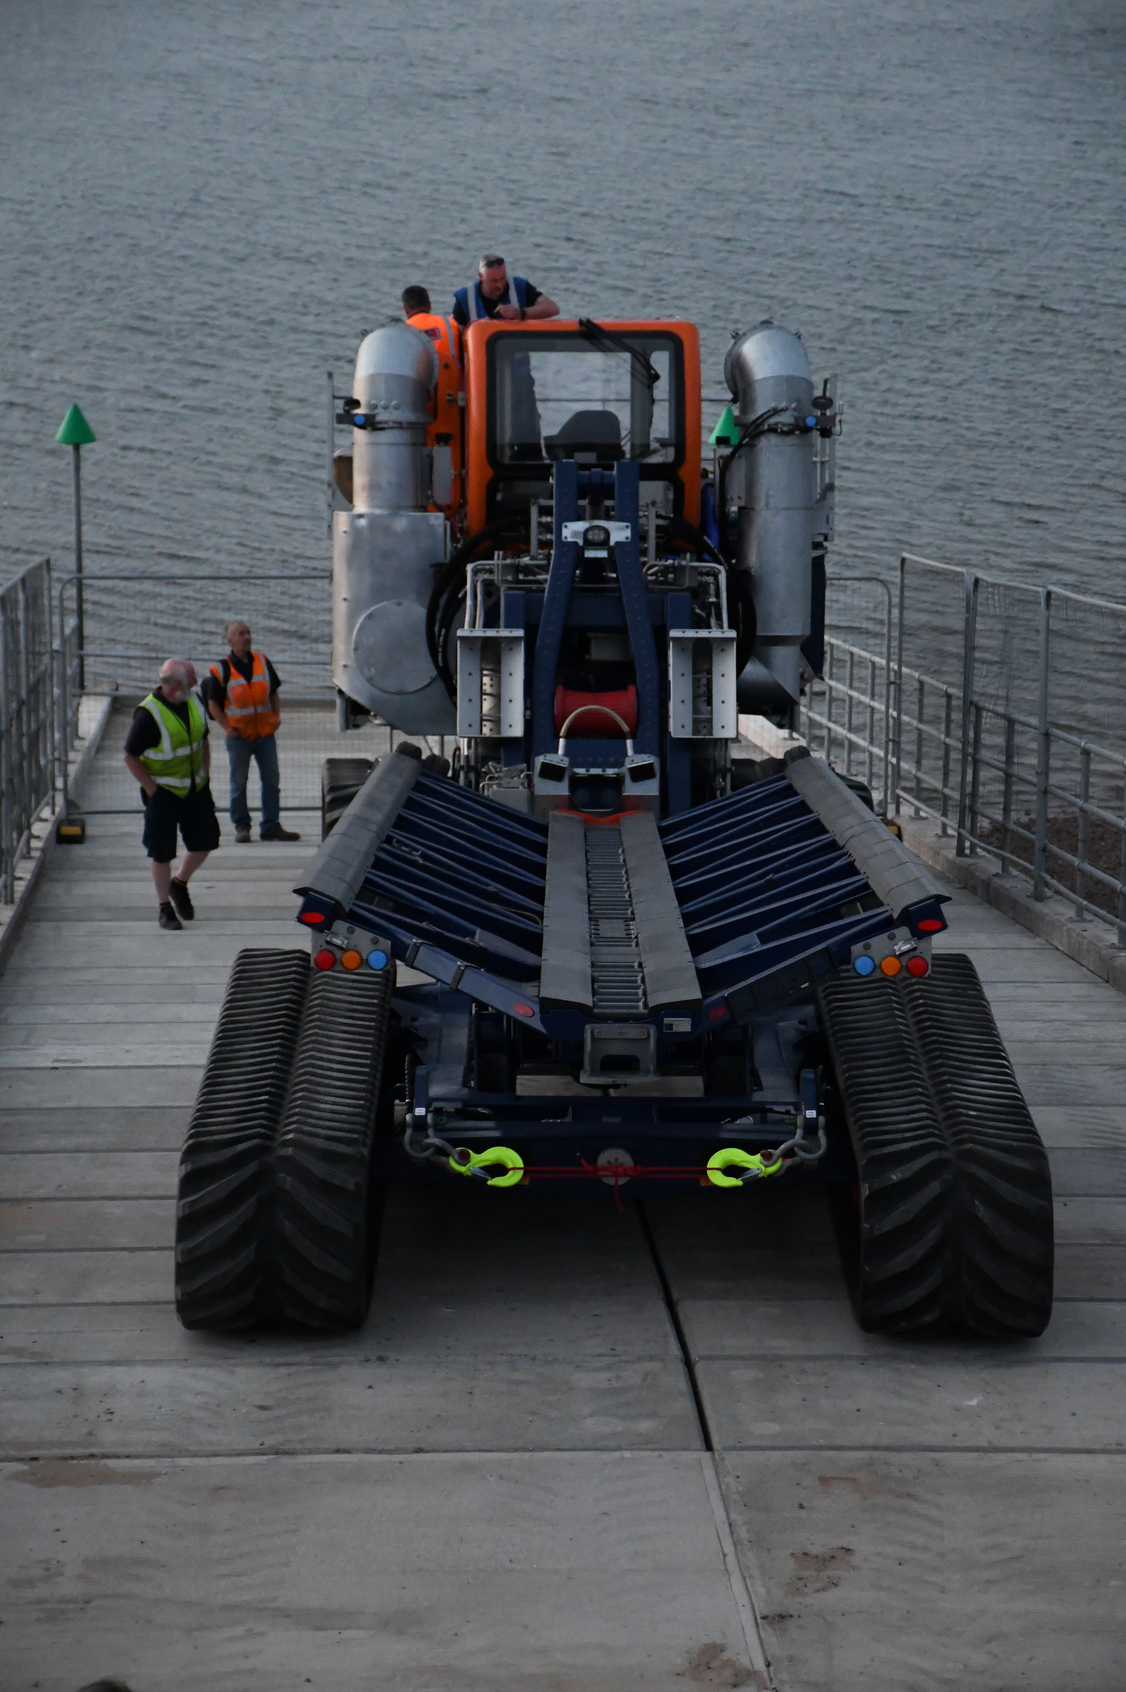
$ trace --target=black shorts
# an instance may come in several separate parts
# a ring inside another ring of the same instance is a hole
[[[211,851],[220,844],[220,832],[210,785],[180,797],[159,785],[151,797],[142,792],[144,815],[143,843],[150,858],[160,863],[170,862],[177,852],[177,829],[187,851]]]

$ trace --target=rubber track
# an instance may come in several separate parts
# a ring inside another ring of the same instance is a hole
[[[372,1144],[387,1036],[394,971],[389,968],[377,974],[316,973],[310,983],[290,1084],[274,1153],[272,1258],[274,1267],[273,1294],[279,1313],[306,1326],[325,1329],[355,1328],[363,1321],[369,1304],[382,1192],[372,1187],[370,1172]]]
[[[285,1098],[311,970],[307,951],[270,949],[240,951],[233,966],[182,1153],[179,1174],[175,1250],[175,1291],[178,1316],[186,1328],[241,1329],[258,1322],[268,1309],[267,1215],[270,1163]]]
[[[851,1290],[861,1325],[873,1330],[917,1332],[960,1326],[991,1336],[1040,1334],[1051,1316],[1053,1265],[1053,1213],[1049,1164],[971,960],[962,954],[936,956],[927,978],[871,981],[847,976],[821,989],[822,1013],[860,1174],[860,1259]]]

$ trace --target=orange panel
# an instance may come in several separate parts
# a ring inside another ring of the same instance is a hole
[[[476,534],[486,523],[488,489],[494,473],[487,459],[487,342],[492,335],[510,333],[549,335],[579,330],[577,322],[557,319],[515,323],[485,319],[468,326],[462,333],[465,368],[466,400],[465,426],[467,534]],[[701,456],[700,437],[701,395],[699,336],[695,325],[683,321],[597,320],[601,326],[614,333],[661,332],[673,335],[682,342],[685,426],[685,457],[678,474],[683,486],[683,516],[695,526],[700,522]]]

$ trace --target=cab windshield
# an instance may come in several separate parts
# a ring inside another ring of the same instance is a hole
[[[490,409],[489,456],[495,466],[526,465],[567,458],[608,464],[624,459],[655,465],[674,465],[679,459],[682,405],[679,342],[668,334],[610,331],[614,339],[589,339],[576,330],[549,335],[505,334],[491,338],[493,403]]]

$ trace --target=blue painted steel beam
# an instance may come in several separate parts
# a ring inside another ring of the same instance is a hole
[[[653,628],[649,610],[650,597],[641,568],[639,537],[639,464],[635,461],[622,461],[615,468],[615,521],[629,523],[630,539],[616,543],[614,550],[619,586],[633,657],[638,699],[638,724],[634,749],[657,757],[660,753],[660,679]]]
[[[572,459],[555,464],[553,478],[554,539],[552,558],[532,663],[532,759],[556,748],[558,739],[555,729],[555,694],[557,671],[573,581],[579,555],[578,545],[562,539],[563,524],[579,518],[578,466]]]

